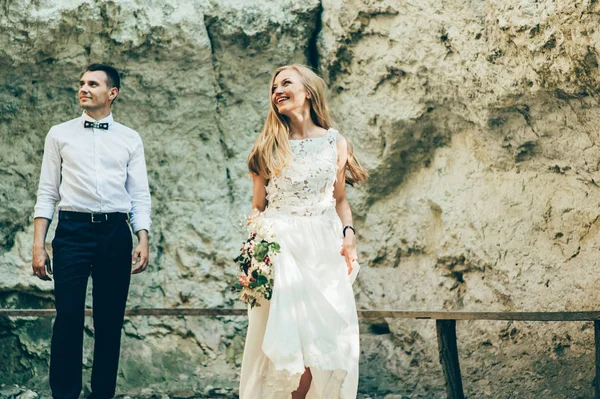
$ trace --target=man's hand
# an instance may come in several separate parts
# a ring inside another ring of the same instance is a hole
[[[148,265],[149,257],[149,251],[148,232],[145,230],[140,230],[135,234],[137,234],[139,242],[137,246],[134,251],[132,259],[132,266],[139,262],[139,264],[132,270],[131,274],[136,274],[140,273],[144,271]]]
[[[52,280],[49,275],[52,274],[51,262],[44,246],[34,246],[33,251],[32,264],[33,272],[36,276],[42,280],[46,281],[50,281]]]
[[[33,273],[42,280],[47,281],[53,280],[49,277],[52,273],[51,262],[45,248],[45,240],[49,225],[50,225],[50,220],[42,217],[38,217],[34,219],[34,238],[32,262]]]

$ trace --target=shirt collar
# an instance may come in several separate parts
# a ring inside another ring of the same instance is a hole
[[[81,120],[82,126],[85,121],[89,121],[103,123],[108,123],[109,127],[113,124],[114,120],[111,112],[109,115],[102,119],[97,121],[93,118],[90,116],[84,111],[81,116]]]

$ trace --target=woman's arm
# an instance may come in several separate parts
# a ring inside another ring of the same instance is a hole
[[[346,165],[348,154],[347,142],[344,137],[338,134],[337,141],[337,151],[338,157],[337,161],[338,169],[336,182],[334,186],[334,191],[333,195],[336,200],[336,210],[343,226],[353,226],[352,213],[350,205],[346,197],[346,185],[345,181],[346,169]],[[340,254],[345,257],[349,275],[352,271],[352,263],[357,260],[356,238],[353,230],[348,227],[345,231],[345,236]]]
[[[253,180],[253,189],[252,208],[248,216],[249,221],[257,216],[266,209],[266,190],[267,180],[263,177],[252,173],[251,175]]]

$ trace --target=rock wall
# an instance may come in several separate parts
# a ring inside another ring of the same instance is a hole
[[[341,131],[353,141],[357,153],[373,174],[368,184],[350,191],[358,231],[362,273],[356,286],[358,307],[372,309],[527,311],[594,310],[600,301],[598,274],[600,129],[598,54],[600,47],[600,5],[594,0],[507,0],[503,1],[361,0],[193,1],[3,0],[0,9],[0,303],[4,307],[52,307],[52,285],[32,278],[29,270],[32,235],[32,213],[45,134],[51,125],[77,116],[76,82],[86,64],[97,61],[112,62],[123,70],[123,91],[113,110],[117,119],[139,131],[144,139],[153,200],[150,270],[133,279],[129,306],[176,307],[239,307],[227,286],[236,274],[231,261],[243,236],[237,224],[249,208],[251,187],[244,161],[267,112],[269,74],[282,63],[301,62],[314,66],[329,81],[331,106]],[[459,345],[466,395],[478,398],[592,397],[593,331],[589,323],[479,322],[458,322]],[[185,389],[203,392],[210,386],[235,389],[247,321],[239,318],[187,318],[131,318],[126,321],[120,382],[121,390],[153,389],[164,392]],[[416,398],[444,398],[442,371],[438,361],[433,321],[363,320],[360,392],[375,395],[398,394]],[[0,325],[0,380],[45,390],[51,321],[44,319],[2,319]],[[84,357],[86,373],[92,365],[90,339]],[[94,335],[90,324],[86,330],[87,339]]]

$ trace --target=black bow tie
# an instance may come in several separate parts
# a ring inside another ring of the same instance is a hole
[[[84,121],[84,128],[94,128],[99,129],[108,130],[109,124],[110,123],[101,123],[94,121],[95,122],[89,121]]]

